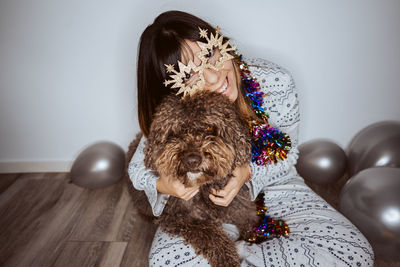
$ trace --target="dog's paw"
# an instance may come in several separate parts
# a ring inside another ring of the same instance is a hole
[[[233,241],[237,241],[240,237],[240,233],[239,230],[236,225],[225,223],[227,224],[222,224],[223,229],[227,235],[229,239]]]
[[[240,261],[249,257],[250,253],[248,250],[248,246],[250,246],[246,241],[242,240],[236,242],[236,246]]]
[[[221,257],[215,262],[213,264],[211,261],[211,266],[214,267],[227,267],[225,266],[234,267],[239,267],[241,266],[239,257],[236,255],[230,255],[226,254],[225,256]]]
[[[220,240],[219,245],[218,247],[210,248],[212,250],[208,250],[209,255],[208,259],[211,266],[225,267],[226,266],[240,266],[240,261],[235,242],[232,241],[228,239],[224,240]]]

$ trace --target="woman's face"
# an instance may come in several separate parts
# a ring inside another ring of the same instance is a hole
[[[226,96],[233,102],[238,98],[238,92],[237,83],[233,59],[223,62],[224,66],[220,69],[218,71],[210,68],[206,68],[203,70],[203,74],[205,82],[205,89],[218,92]],[[201,61],[196,55],[202,50],[196,42],[188,40],[185,40],[185,45],[182,46],[182,52],[181,59],[182,63],[187,64],[189,60],[193,61],[196,66],[201,65]],[[209,61],[213,62],[218,59],[220,55],[218,50],[215,50],[210,56]],[[192,78],[187,81],[189,83],[194,83],[198,77],[194,76]]]

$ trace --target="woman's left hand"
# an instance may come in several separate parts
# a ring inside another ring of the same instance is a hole
[[[233,172],[233,176],[227,184],[222,190],[218,190],[212,189],[212,194],[208,195],[210,199],[214,204],[227,207],[230,204],[246,181],[248,181],[251,174],[250,165],[246,164],[236,168]]]

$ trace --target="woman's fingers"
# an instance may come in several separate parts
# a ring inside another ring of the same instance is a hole
[[[182,198],[185,200],[189,200],[195,196],[199,191],[199,188],[195,188],[195,189],[188,191],[186,195]]]
[[[174,181],[173,184],[175,194],[172,194],[175,196],[182,199],[187,200],[191,199],[192,197],[198,193],[199,189],[199,187],[185,187],[182,183],[178,181]]]
[[[235,188],[229,192],[227,192],[224,190],[218,192],[218,195],[216,195],[210,194],[209,198],[214,204],[222,206],[226,206],[225,207],[229,205],[235,197],[239,191]],[[219,193],[223,192],[224,197],[220,197],[221,194]]]
[[[219,197],[212,194],[209,195],[210,200],[215,204],[221,206],[227,207],[232,201],[237,194],[236,190],[232,190],[226,197]]]
[[[237,179],[234,178],[236,177],[232,177],[232,178],[222,190],[217,190],[213,188],[211,191],[212,194],[216,196],[224,198],[228,196],[233,190],[237,189],[239,183],[238,183]]]
[[[185,195],[186,191],[186,189],[183,184],[178,181],[174,181],[172,182],[175,193],[174,195],[177,197],[181,198]]]
[[[233,176],[222,190],[218,190],[212,189],[211,194],[214,195],[211,199],[214,203],[218,205],[225,206],[229,205],[245,182],[250,173],[250,169],[249,165],[245,165],[236,168],[233,173]],[[156,183],[156,187],[158,192],[171,195],[186,200],[193,198],[199,191],[199,187],[185,187],[181,182],[166,175],[160,175],[160,177]]]
[[[225,198],[232,194],[233,191],[237,191],[234,194],[235,197],[237,193],[238,192],[242,185],[239,182],[237,177],[233,176],[229,181],[225,187],[221,190],[212,189],[211,192],[214,195],[218,197]]]
[[[214,204],[221,206],[225,206],[225,205],[224,201],[225,202],[223,198],[217,197],[215,195],[211,194],[210,193],[209,198]]]
[[[236,168],[233,173],[233,177],[229,181],[225,187],[221,190],[212,189],[209,197],[212,202],[217,205],[224,206],[228,206],[236,196],[243,185],[247,179],[250,173],[250,169],[249,165],[245,165]]]

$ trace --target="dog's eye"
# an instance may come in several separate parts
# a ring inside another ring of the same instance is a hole
[[[204,155],[206,158],[211,159],[212,159],[212,157],[211,153],[207,152],[205,152]]]
[[[206,126],[205,130],[207,134],[214,135],[216,134],[215,128],[212,126]]]
[[[167,140],[169,140],[175,138],[176,138],[177,135],[173,132],[169,132],[167,136]]]

